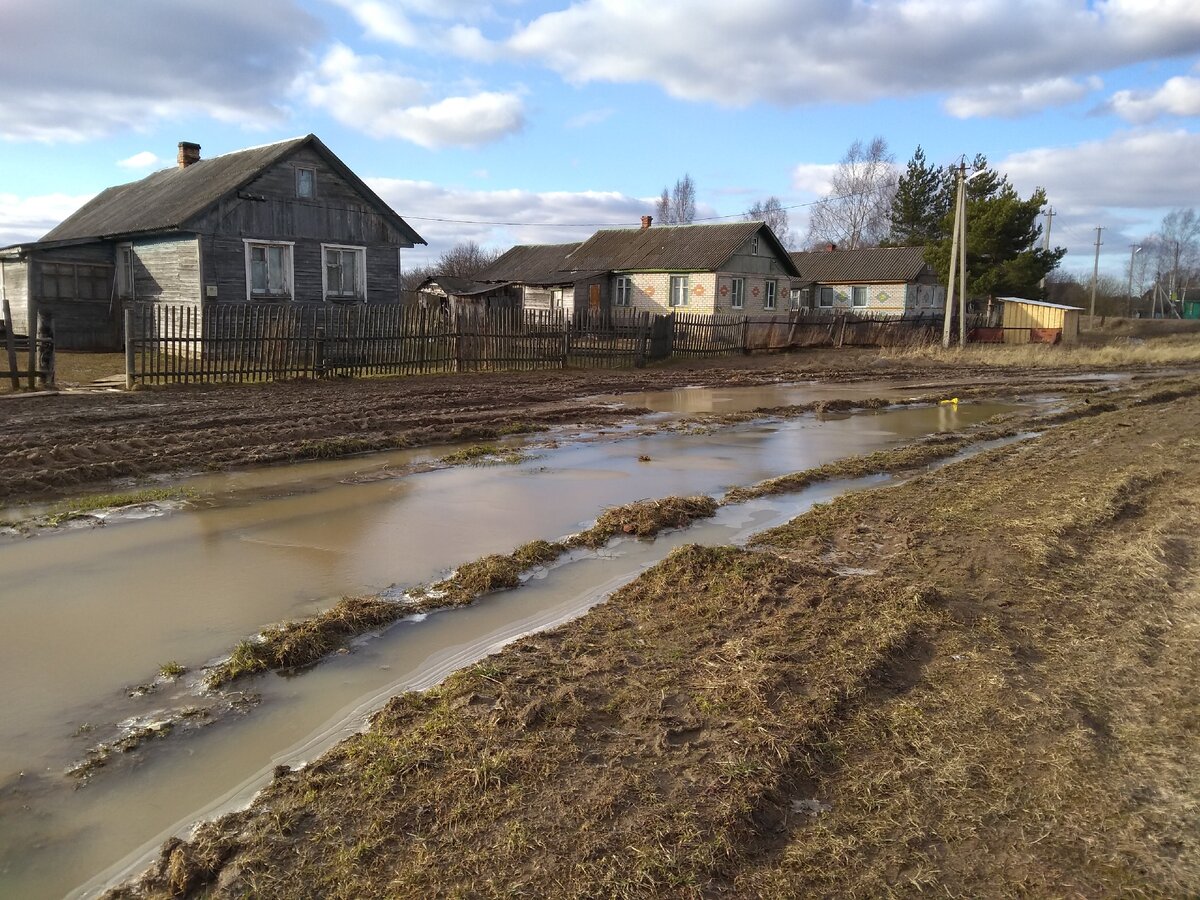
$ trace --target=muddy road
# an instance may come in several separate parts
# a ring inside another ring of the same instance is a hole
[[[837,354],[812,353],[679,363],[640,370],[580,370],[231,386],[199,386],[131,392],[114,391],[0,398],[0,504],[74,495],[145,476],[183,471],[216,470],[302,459],[326,459],[363,452],[495,437],[565,423],[600,425],[630,416],[631,410],[614,411],[613,404],[579,399],[598,395],[665,390],[694,385],[743,386],[819,379],[844,382],[886,378],[910,385],[914,391],[985,385],[1031,391],[1065,373],[1044,369],[997,371],[995,367],[915,368],[886,362],[869,352],[844,351]]]
[[[1029,439],[927,472],[901,485],[845,495],[758,536],[749,547],[682,547],[579,620],[523,639],[429,691],[399,695],[359,734],[300,770],[282,767],[250,808],[201,826],[187,841],[168,840],[156,865],[110,897],[659,896],[1193,896],[1200,892],[1200,843],[1195,826],[1200,748],[1200,468],[1194,465],[1200,424],[1200,380],[1128,388]]]

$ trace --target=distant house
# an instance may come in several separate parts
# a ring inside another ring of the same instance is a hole
[[[769,313],[787,310],[792,280],[799,274],[788,253],[765,222],[752,222],[652,227],[651,217],[645,215],[641,228],[600,230],[580,244],[517,246],[475,276],[478,280],[505,281],[520,286],[525,309],[564,309],[570,314],[615,309],[632,309],[663,313],[674,311],[704,314],[727,313]]]
[[[400,298],[401,250],[426,242],[314,135],[299,138],[201,160],[198,144],[179,143],[177,167],[156,172],[141,180],[105,190],[37,242],[0,249],[0,278],[13,310],[15,330],[27,330],[31,307],[53,311],[60,347],[101,348],[119,346],[123,305],[136,300],[194,304],[265,302],[292,303],[391,303]]]
[[[481,282],[472,277],[434,275],[425,279],[416,289],[419,305],[426,309],[437,309],[453,312],[463,309],[476,309],[487,311],[518,308],[520,304],[520,291],[506,283]]]
[[[828,250],[791,253],[791,257],[800,273],[799,305],[805,308],[862,312],[890,315],[932,315],[944,309],[945,291],[932,267],[925,260],[923,247],[868,248],[851,250],[838,250],[831,245]]]

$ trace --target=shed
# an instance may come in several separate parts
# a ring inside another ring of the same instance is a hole
[[[1074,343],[1078,341],[1080,330],[1080,316],[1082,308],[1043,301],[1012,297],[1000,297],[996,299],[1003,304],[1002,320],[1004,343]]]

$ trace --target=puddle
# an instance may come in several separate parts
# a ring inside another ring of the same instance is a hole
[[[571,618],[665,555],[671,547],[690,542],[731,543],[793,516],[848,487],[834,484],[724,509],[717,518],[649,543],[626,541],[532,579],[521,590],[404,623],[297,678],[262,677],[244,685],[263,697],[254,711],[162,742],[117,771],[103,771],[81,791],[61,773],[91,743],[80,727],[155,716],[169,692],[129,698],[128,688],[153,680],[160,665],[174,660],[192,669],[270,623],[311,614],[341,596],[431,581],[455,565],[538,538],[553,539],[584,526],[605,506],[674,494],[709,493],[902,443],[935,431],[955,430],[1014,408],[1005,404],[963,404],[956,407],[904,408],[820,422],[810,417],[689,436],[667,433],[565,445],[515,466],[454,468],[395,478],[362,477],[416,460],[412,451],[203,477],[203,491],[215,493],[217,505],[116,525],[0,543],[5,629],[0,634],[0,674],[9,692],[0,726],[0,896],[60,896],[102,872],[116,873],[203,813],[246,800],[277,764],[312,758],[399,689],[426,686],[522,634]],[[750,407],[788,402],[755,398]],[[186,679],[170,689],[187,694]]]
[[[688,414],[741,412],[834,399],[857,400],[876,398],[898,400],[937,390],[924,381],[868,381],[837,383],[812,381],[799,383],[727,388],[689,387],[671,390],[595,396],[588,401],[629,408],[642,407],[658,413]]]

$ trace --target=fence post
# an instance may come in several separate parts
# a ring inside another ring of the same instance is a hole
[[[325,330],[323,326],[316,326],[314,330],[313,377],[319,379],[325,377]]]
[[[847,316],[841,316],[840,329],[836,343],[836,347],[841,348],[844,344],[845,335],[847,324]]]
[[[462,317],[457,309],[451,311],[451,322],[454,333],[455,363],[455,372],[461,372],[463,369],[463,332]]]
[[[563,317],[563,354],[562,367],[566,368],[569,363],[571,336],[570,329],[571,323],[564,310],[561,313]]]
[[[126,390],[132,390],[135,384],[134,313],[133,305],[127,305],[124,310],[125,367],[126,381]]]
[[[749,345],[749,317],[744,315],[742,321],[741,347],[743,355],[749,355],[751,351]]]
[[[53,314],[49,311],[39,311],[37,319],[37,337],[38,379],[42,386],[53,388],[56,380],[55,365],[54,332]]]

